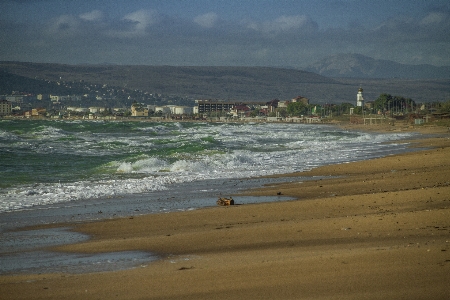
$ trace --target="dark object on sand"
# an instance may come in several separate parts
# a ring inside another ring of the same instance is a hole
[[[219,205],[224,206],[234,205],[234,201],[231,197],[229,198],[225,198],[219,197],[216,203]]]

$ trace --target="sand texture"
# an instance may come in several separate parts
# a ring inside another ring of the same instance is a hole
[[[78,244],[62,246],[52,250],[84,253],[135,250],[149,251],[160,255],[160,260],[131,270],[86,274],[48,274],[0,276],[0,299],[450,299],[450,135],[444,132],[440,136],[414,141],[415,145],[426,145],[430,149],[367,161],[321,167],[307,172],[283,175],[292,177],[290,183],[274,185],[246,192],[253,195],[275,195],[279,193],[299,199],[285,202],[207,208],[199,210],[75,224],[74,229],[92,236],[91,240]],[[335,176],[311,181],[303,181],[303,176]]]

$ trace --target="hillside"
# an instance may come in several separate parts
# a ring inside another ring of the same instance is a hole
[[[68,65],[13,62],[0,62],[0,68],[14,74],[26,77],[50,80],[77,81],[83,80],[87,82],[96,83],[142,90],[154,93],[173,94],[196,98],[217,99],[233,99],[259,101],[270,100],[274,98],[289,99],[300,94],[310,85],[316,86],[324,84],[338,84],[335,80],[309,72],[299,70],[256,67],[184,67],[162,66],[108,66],[86,65],[80,66]]]
[[[380,78],[384,79],[389,78],[416,79],[450,79],[450,66],[438,67],[430,65],[410,65],[402,64],[387,60],[380,60],[358,54],[338,54],[326,58],[315,63],[309,66],[306,70],[325,76],[334,77],[370,78]]]
[[[77,89],[73,90],[59,85],[55,82],[50,81],[40,80],[10,73],[0,69],[0,95],[6,94],[10,94],[14,91],[18,91],[22,92],[26,94],[36,94],[40,93],[45,94],[51,94],[51,93],[60,95],[77,94],[81,93],[83,91],[81,89]]]
[[[312,103],[326,103],[355,102],[357,90],[360,86],[364,88],[366,101],[375,100],[382,92],[407,97],[419,102],[442,101],[450,99],[450,79],[398,79],[344,78],[332,78],[301,70],[259,67],[185,67],[163,66],[127,66],[105,65],[72,65],[50,64],[18,62],[0,62],[0,69],[16,78],[23,78],[25,85],[43,82],[42,78],[49,81],[81,82],[105,85],[113,87],[141,90],[150,93],[155,93],[194,99],[218,99],[238,101],[269,101],[276,98],[283,100],[290,99],[299,95],[309,98]],[[2,81],[0,89],[7,95],[7,89],[1,89],[6,83]]]

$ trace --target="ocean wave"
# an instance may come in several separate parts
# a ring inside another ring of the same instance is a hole
[[[8,163],[21,160],[16,173],[0,173],[1,176],[9,176],[7,188],[0,191],[0,211],[7,211],[54,203],[148,192],[170,188],[172,184],[210,179],[243,178],[307,170],[320,165],[353,161],[388,155],[407,147],[400,142],[388,143],[410,137],[412,133],[394,133],[350,132],[324,125],[276,124],[192,123],[141,123],[137,122],[121,123],[93,122],[57,123],[35,126],[32,121],[23,123],[26,128],[22,128],[18,125],[10,130],[1,129],[0,138],[7,140],[2,145],[9,155]],[[26,178],[39,178],[40,182],[20,181]],[[25,134],[15,135],[12,130],[22,130]]]
[[[131,172],[140,173],[155,173],[159,172],[168,168],[168,165],[166,161],[160,159],[155,157],[142,159],[132,163],[130,162],[121,162],[117,169],[117,172],[122,173],[133,173]]]

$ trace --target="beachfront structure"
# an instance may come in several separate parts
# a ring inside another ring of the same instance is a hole
[[[363,88],[362,90],[361,86],[358,90],[357,97],[357,105],[355,106],[360,107],[364,107]]]

